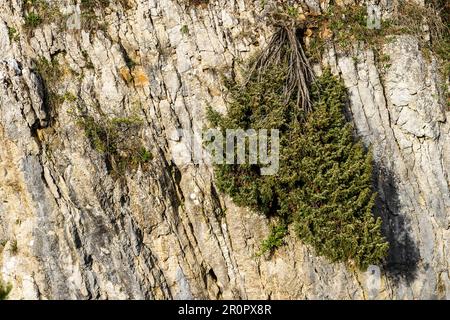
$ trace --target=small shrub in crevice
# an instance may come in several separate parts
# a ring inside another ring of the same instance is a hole
[[[9,250],[10,254],[15,255],[17,254],[19,250],[18,248],[18,244],[17,240],[13,239],[15,240],[11,240],[9,244]]]
[[[39,59],[34,61],[34,69],[36,73],[40,75],[43,81],[44,86],[45,90],[45,101],[47,109],[52,112],[65,101],[66,97],[65,95],[60,95],[58,92],[58,86],[60,83],[64,74],[63,69],[56,57],[52,57],[51,62],[44,58]]]
[[[81,12],[81,16],[82,28],[85,30],[90,30],[90,31],[98,29],[103,29],[106,27],[103,22],[96,14],[96,10],[102,12],[105,8],[109,6],[110,0],[81,0],[80,6]]]
[[[60,28],[63,21],[63,16],[59,9],[57,4],[50,3],[44,0],[27,0],[24,4],[24,18],[25,22],[23,27],[30,33],[35,29],[43,24],[54,23]]]
[[[188,35],[189,33],[189,29],[187,25],[183,25],[180,29],[180,32],[184,35]]]
[[[139,166],[145,167],[153,158],[151,152],[145,148],[138,136],[142,127],[142,120],[135,118],[116,118],[105,120],[96,120],[90,116],[84,116],[79,119],[78,123],[83,129],[93,149],[104,156],[109,171],[118,177],[122,176],[125,172],[130,170],[135,169]]]
[[[28,13],[30,14],[25,15],[25,27],[28,29],[33,29],[37,27],[42,23],[43,19],[37,14],[33,12]]]
[[[81,0],[80,6],[81,12],[81,16],[82,28],[85,30],[93,31],[98,29],[102,30],[106,30],[106,25],[102,16],[111,3],[117,3],[121,5],[124,10],[132,9],[133,5],[133,0],[118,0],[114,1],[108,0]]]
[[[0,279],[0,300],[6,300],[12,289],[12,285],[10,284],[5,284],[1,278]]]
[[[48,86],[52,87],[56,87],[61,78],[63,74],[62,68],[58,61],[53,57],[50,62],[46,58],[41,58],[34,61],[35,69],[44,80]]]
[[[17,29],[16,29],[13,27],[8,27],[8,36],[10,41],[18,41],[20,37],[19,33],[18,33]]]
[[[269,235],[266,239],[262,241],[260,251],[258,255],[262,255],[268,253],[272,254],[277,248],[281,247],[284,243],[284,239],[288,233],[288,227],[286,224],[282,223],[283,224],[273,225],[271,228],[270,234]]]

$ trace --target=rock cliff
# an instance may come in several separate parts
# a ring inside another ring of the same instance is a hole
[[[27,3],[20,0],[0,0],[0,241],[0,273],[4,281],[12,284],[11,299],[386,299],[450,299],[450,114],[441,89],[443,82],[436,57],[427,57],[420,47],[420,39],[410,35],[399,35],[383,46],[382,52],[390,57],[388,65],[380,66],[373,51],[354,42],[353,55],[346,54],[333,46],[328,47],[316,71],[327,65],[344,80],[350,99],[348,113],[358,134],[374,154],[376,187],[379,194],[375,214],[383,218],[383,230],[390,243],[390,252],[385,264],[360,272],[317,256],[292,235],[271,257],[258,257],[260,242],[269,234],[270,221],[262,215],[236,206],[215,188],[212,168],[206,164],[187,165],[176,161],[176,152],[190,147],[188,140],[173,135],[177,128],[198,133],[206,124],[205,111],[208,106],[225,113],[225,92],[220,75],[226,68],[236,68],[267,42],[273,30],[264,19],[264,1],[240,0],[146,0],[110,1],[108,6],[93,9],[90,16],[81,16],[81,28],[61,28],[67,18],[79,11],[72,1],[50,1],[42,23],[35,26],[27,11]],[[151,160],[128,169],[120,179],[111,173],[111,165],[88,140],[78,118],[80,113],[99,121],[106,119],[142,119],[136,130],[120,132],[126,139],[137,142],[151,154]],[[325,10],[328,2],[305,1],[316,11]]]

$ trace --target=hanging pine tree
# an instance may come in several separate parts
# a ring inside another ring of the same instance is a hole
[[[300,129],[300,133],[285,150],[295,166],[288,168],[289,171],[294,170],[299,174],[294,181],[285,181],[291,185],[287,200],[293,213],[297,233],[304,242],[313,246],[318,254],[327,256],[331,261],[354,261],[359,267],[364,268],[369,264],[379,263],[386,254],[388,246],[381,234],[381,220],[373,218],[372,211],[376,195],[372,187],[372,157],[366,153],[361,142],[354,140],[352,128],[343,115],[346,99],[346,88],[327,70],[313,86],[313,110],[308,116],[307,120]]]
[[[379,263],[387,253],[388,245],[381,234],[381,221],[373,217],[372,212],[375,196],[371,184],[372,158],[365,151],[362,143],[354,139],[351,126],[345,119],[343,112],[347,98],[344,86],[327,71],[312,84],[310,111],[301,113],[295,93],[287,102],[284,95],[288,73],[289,59],[284,59],[279,63],[266,66],[264,71],[249,78],[244,84],[228,83],[231,97],[227,116],[221,116],[210,110],[210,120],[213,125],[222,129],[270,129],[275,128],[280,130],[280,168],[278,174],[266,177],[260,174],[261,165],[216,165],[216,181],[220,190],[230,195],[238,205],[246,206],[270,216],[277,216],[283,226],[293,222],[297,234],[303,242],[312,246],[317,252],[335,262],[354,262],[359,268],[365,268],[369,264]],[[267,241],[263,244],[270,249],[282,243],[280,238],[284,233],[283,228],[273,228],[277,233],[268,237],[277,241]]]

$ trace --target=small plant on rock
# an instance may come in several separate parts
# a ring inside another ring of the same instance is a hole
[[[142,126],[142,120],[135,117],[125,118],[115,118],[107,120],[97,120],[90,116],[83,116],[79,119],[78,123],[84,130],[86,136],[90,142],[92,148],[104,157],[109,171],[118,177],[122,176],[127,170],[135,169],[140,165],[144,167],[153,159],[151,152],[144,147],[138,136]]]
[[[25,27],[29,29],[33,29],[37,27],[42,23],[43,19],[37,14],[33,12],[28,13],[30,14],[25,15]]]
[[[18,41],[20,37],[18,31],[13,27],[8,27],[8,36],[11,42],[12,41]]]
[[[266,253],[273,253],[277,248],[281,247],[284,243],[284,239],[288,232],[288,227],[286,224],[282,223],[282,224],[272,226],[271,229],[269,236],[264,240],[262,242],[260,251],[258,255],[262,255]]]
[[[12,289],[12,285],[10,284],[5,284],[0,277],[0,300],[6,300]]]
[[[17,254],[19,250],[18,247],[18,243],[16,239],[10,241],[9,250],[12,255],[16,255]]]

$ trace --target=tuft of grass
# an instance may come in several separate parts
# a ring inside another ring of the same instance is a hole
[[[106,27],[102,21],[102,19],[97,15],[96,11],[102,13],[109,5],[109,0],[81,0],[80,7],[81,11],[82,27],[85,30],[91,30],[91,31],[99,29],[103,29]]]
[[[58,86],[64,74],[63,69],[56,58],[54,58],[50,61],[44,58],[39,59],[34,61],[35,67],[35,71],[42,77],[45,89],[45,102],[50,110],[56,109],[58,107],[64,102],[66,98],[71,98],[65,95],[61,96],[58,92]]]
[[[82,27],[85,30],[93,31],[98,30],[105,30],[107,26],[104,22],[103,16],[104,16],[109,6],[112,1],[108,0],[81,0],[80,7],[81,11]],[[131,9],[133,6],[133,2],[129,0],[116,0],[122,7],[125,10]]]
[[[283,224],[273,225],[271,228],[270,234],[269,235],[266,239],[262,241],[260,248],[260,253],[259,251],[258,256],[264,255],[264,254],[268,253],[272,254],[277,248],[281,247],[284,243],[284,239],[288,233],[288,228],[286,224],[282,223]]]
[[[152,160],[153,158],[153,157],[152,153],[145,148],[146,147],[141,147],[137,155],[137,159],[136,159],[138,163],[146,163]]]
[[[16,29],[13,27],[8,27],[8,36],[11,42],[12,41],[18,41],[20,37],[19,33],[18,33],[17,29]]]
[[[10,241],[9,250],[12,255],[16,255],[17,254],[19,250],[18,247],[18,243],[16,239]]]
[[[58,61],[54,58],[50,61],[44,58],[39,59],[34,61],[35,63],[35,70],[39,73],[46,83],[46,84],[50,86],[55,87],[61,78],[63,74],[62,66],[60,65]]]
[[[287,6],[286,9],[286,13],[291,17],[298,17],[299,13],[300,13],[298,8],[294,6]]]
[[[54,3],[50,3],[44,0],[27,0],[24,4],[24,28],[29,34],[35,29],[40,26],[44,24],[55,23],[58,29],[62,29],[62,25],[64,21],[63,16],[59,10],[58,5]]]
[[[184,35],[188,35],[189,33],[189,29],[187,25],[183,25],[180,30],[180,32]]]
[[[0,278],[0,300],[5,300],[7,299],[9,295],[12,290],[12,285],[10,284],[5,284]]]
[[[63,96],[62,95],[62,99],[63,101],[74,102],[78,100],[77,96],[70,92],[65,92]]]
[[[1,239],[0,242],[0,253],[3,251],[8,241],[5,239]]]
[[[30,12],[29,14],[25,15],[25,28],[30,29],[34,29],[41,25],[41,24],[43,21],[43,20],[40,15],[39,15],[34,12]]]

